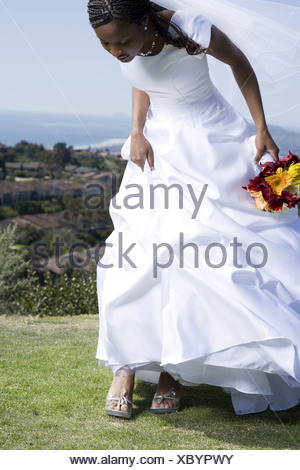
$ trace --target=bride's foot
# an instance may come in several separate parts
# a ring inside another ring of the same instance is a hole
[[[134,372],[130,371],[127,369],[119,369],[116,375],[113,380],[106,399],[106,405],[105,410],[107,414],[123,417],[129,418],[131,414],[132,402],[133,391],[134,385],[134,379],[135,377]]]
[[[180,393],[180,383],[174,379],[171,375],[166,372],[162,372],[160,375],[159,381],[155,395],[150,410],[154,412],[170,412],[177,411],[179,407]]]

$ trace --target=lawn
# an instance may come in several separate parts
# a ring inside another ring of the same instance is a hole
[[[111,379],[111,371],[98,366],[95,358],[98,330],[98,316],[87,315],[72,317],[44,317],[39,319],[15,316],[0,316],[1,365],[0,372],[0,449],[7,449],[141,449],[166,449],[170,450],[185,449],[300,449],[300,406],[286,411],[276,413],[269,411],[255,415],[237,416],[233,413],[230,397],[217,387],[205,386],[183,388],[181,412],[172,415],[154,416],[148,411],[155,389],[154,385],[136,380],[133,416],[132,420],[123,420],[104,415],[105,398]]]

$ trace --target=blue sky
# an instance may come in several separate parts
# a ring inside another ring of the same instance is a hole
[[[1,66],[0,109],[55,112],[70,112],[94,114],[111,114],[122,112],[129,115],[131,107],[131,86],[122,78],[119,63],[102,48],[89,24],[86,10],[87,0],[0,0],[0,60]]]
[[[111,115],[115,113],[131,114],[131,87],[122,76],[119,63],[102,48],[89,24],[86,10],[87,0],[0,0],[0,60],[1,66],[0,109],[103,115]],[[296,127],[300,127],[300,96],[295,96],[295,102],[299,107],[285,116],[271,119],[270,122]],[[268,108],[268,97],[265,102]],[[278,97],[279,100],[286,97]]]

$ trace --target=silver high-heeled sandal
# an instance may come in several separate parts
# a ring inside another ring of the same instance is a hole
[[[166,394],[162,395],[158,395],[155,393],[152,404],[154,402],[159,404],[161,403],[166,399],[170,400],[174,400],[177,402],[175,407],[167,408],[155,408],[151,407],[150,410],[153,413],[159,414],[168,413],[173,413],[178,411],[179,409],[179,405],[180,399],[176,398],[175,397],[176,394],[174,388],[171,388]]]
[[[113,416],[129,419],[131,418],[132,411],[132,407],[133,403],[127,398],[125,397],[126,391],[126,389],[123,389],[120,397],[114,397],[108,398],[107,397],[106,402],[113,401],[117,402],[117,409],[111,409],[106,406],[105,409],[106,414]],[[122,411],[121,408],[122,405],[127,405],[130,407],[129,411]]]

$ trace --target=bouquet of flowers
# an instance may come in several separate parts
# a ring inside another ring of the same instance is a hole
[[[267,162],[261,165],[263,169],[254,179],[250,179],[248,186],[241,187],[249,192],[254,200],[255,207],[263,211],[268,211],[274,213],[284,213],[295,207],[300,201],[300,158],[289,151],[289,156],[281,158],[280,162]]]

